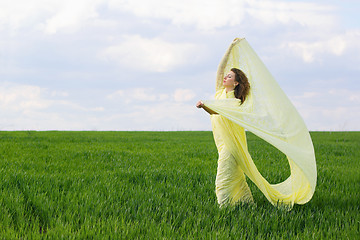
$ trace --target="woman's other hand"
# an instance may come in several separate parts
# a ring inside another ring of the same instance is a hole
[[[201,100],[197,102],[196,107],[198,108],[202,108],[204,105],[202,101]]]

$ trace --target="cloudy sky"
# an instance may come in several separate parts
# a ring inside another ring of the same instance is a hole
[[[210,121],[206,113],[195,108],[196,100],[211,98],[214,92],[214,79],[218,63],[227,47],[235,37],[245,37],[260,57],[301,114],[310,130],[360,130],[360,16],[360,0],[317,0],[180,0],[30,0],[0,0],[0,130],[211,130]]]

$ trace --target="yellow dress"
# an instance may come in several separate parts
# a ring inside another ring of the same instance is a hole
[[[262,191],[265,196],[273,205],[286,207],[290,210],[294,204],[304,204],[311,199],[315,191],[317,175],[315,156],[311,139],[305,124],[295,108],[257,55],[245,39],[235,39],[226,52],[218,68],[216,83],[216,93],[215,100],[209,100],[203,101],[204,105],[220,115],[211,115],[214,138],[219,154],[218,166],[216,182],[216,192],[220,206],[228,203],[247,202],[252,201],[251,193],[246,183],[244,174]],[[271,184],[261,175],[248,152],[244,128],[248,130],[273,145],[287,156],[291,174],[285,181],[275,184]],[[226,93],[222,85],[224,74],[230,71],[232,67],[241,69],[249,79],[250,87],[250,92],[245,102],[240,105],[240,100],[235,98],[233,92]]]
[[[231,152],[231,149],[228,149],[223,140],[221,133],[221,129],[218,129],[217,126],[226,125],[230,126],[235,129],[239,138],[241,143],[243,144],[242,149],[247,149],[245,130],[241,126],[233,124],[231,121],[220,115],[215,115],[211,115],[211,124],[212,122],[214,140],[217,147],[219,156],[216,180],[216,194],[219,205],[222,206],[228,204],[233,205],[239,202],[252,202],[253,200],[250,190],[246,182],[245,176],[237,160]],[[234,91],[228,92],[224,89],[221,89],[215,93],[215,99],[224,99],[235,98]]]

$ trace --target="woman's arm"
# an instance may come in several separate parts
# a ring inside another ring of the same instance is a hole
[[[217,91],[221,88],[223,88],[223,81],[225,68],[227,64],[229,56],[233,47],[237,42],[241,40],[242,39],[236,38],[235,38],[227,50],[222,59],[219,65],[217,70],[216,81],[216,91]]]
[[[202,108],[211,115],[215,114],[219,114],[218,113],[208,108],[204,105],[202,101],[199,101],[196,105],[197,108]]]

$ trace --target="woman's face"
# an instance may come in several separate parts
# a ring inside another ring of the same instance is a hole
[[[226,75],[225,76],[223,80],[223,86],[225,87],[229,87],[227,88],[231,87],[235,88],[236,85],[238,85],[238,83],[235,79],[235,73],[231,71]]]

